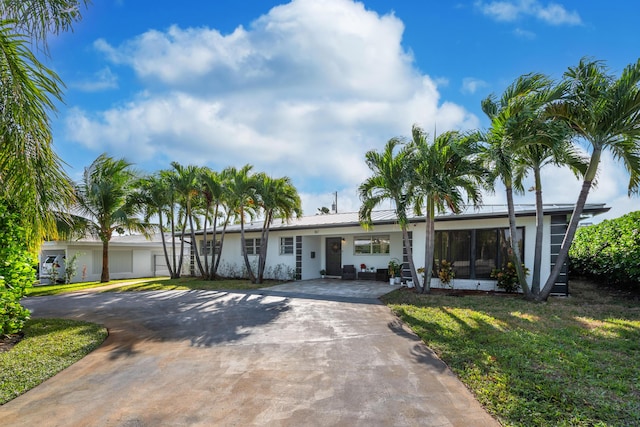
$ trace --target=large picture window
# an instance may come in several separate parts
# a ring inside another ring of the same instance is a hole
[[[390,253],[390,235],[370,235],[368,236],[356,236],[354,239],[354,254],[357,255],[386,254]]]
[[[433,269],[435,278],[442,260],[446,260],[453,263],[453,267],[457,278],[464,279],[489,279],[491,271],[496,268],[502,268],[508,261],[508,248],[509,230],[504,228],[498,229],[483,229],[435,231],[434,264]],[[520,227],[517,231],[517,239],[521,255],[523,254],[524,244],[524,228]]]
[[[247,255],[258,255],[260,246],[261,239],[257,238],[249,238],[245,239],[245,247]]]
[[[292,255],[294,252],[294,241],[293,237],[281,237],[280,240],[280,255]]]

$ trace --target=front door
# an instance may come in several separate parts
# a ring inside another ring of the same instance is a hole
[[[341,237],[330,237],[326,239],[326,255],[325,253],[327,275],[334,276],[340,276],[342,273],[341,247],[342,241]]]

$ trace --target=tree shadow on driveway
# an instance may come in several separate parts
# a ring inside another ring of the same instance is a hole
[[[111,358],[136,355],[136,344],[143,341],[159,342],[188,340],[193,347],[209,347],[217,344],[241,341],[254,333],[255,329],[274,321],[290,308],[289,298],[249,294],[241,294],[213,291],[165,291],[159,292],[69,294],[55,296],[30,298],[23,300],[24,305],[31,310],[33,317],[54,317],[79,319],[105,325],[112,334],[117,333],[117,340],[109,339],[105,344],[113,344]]]

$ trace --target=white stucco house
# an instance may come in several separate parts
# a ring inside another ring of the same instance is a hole
[[[109,262],[110,278],[114,280],[134,278],[168,276],[169,274],[164,255],[160,233],[155,235],[148,239],[141,235],[134,235],[114,236],[109,244]],[[43,244],[40,253],[40,261],[41,265],[49,255],[63,255],[67,261],[77,254],[77,272],[70,282],[74,283],[85,281],[99,281],[102,269],[102,242],[96,239],[87,238],[74,241],[48,241]],[[189,247],[185,244],[185,260],[183,268],[183,274],[189,274],[190,262]],[[170,235],[165,235],[166,239],[170,240]],[[41,284],[47,281],[42,279]]]
[[[404,250],[401,230],[392,211],[375,211],[372,216],[374,226],[366,231],[360,224],[357,212],[307,216],[282,223],[275,219],[270,231],[266,267],[267,277],[274,272],[290,271],[292,279],[301,280],[319,278],[323,269],[329,277],[341,277],[343,265],[354,265],[357,271],[356,278],[386,280],[386,276],[377,275],[369,270],[386,269],[391,258],[399,260],[403,263],[403,278],[410,278],[407,260]],[[453,285],[456,289],[496,290],[496,282],[490,278],[491,269],[502,267],[506,254],[503,237],[509,231],[506,207],[488,206],[479,211],[471,210],[463,214],[438,216],[435,221],[436,235],[435,263],[444,258],[452,263],[456,273]],[[552,268],[574,205],[546,205],[544,211],[544,230],[541,277],[543,282]],[[535,236],[535,207],[531,205],[517,206],[517,227],[525,265],[530,269],[533,265]],[[241,251],[240,225],[232,225],[227,228],[221,254],[221,273],[242,271],[244,263]],[[409,229],[416,268],[424,267],[426,229],[423,216],[410,219]],[[255,261],[260,240],[261,220],[245,224],[246,247],[251,261]],[[212,230],[207,230],[208,249],[203,247],[204,230],[197,233],[198,248],[201,255],[211,254]],[[553,294],[568,294],[568,280],[565,268],[554,289]],[[584,211],[584,216],[593,216],[610,210],[602,204],[588,204]],[[439,279],[434,279],[431,286],[439,287]],[[363,263],[368,270],[363,275],[360,270]]]

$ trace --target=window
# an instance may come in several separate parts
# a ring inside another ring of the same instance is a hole
[[[390,239],[389,235],[372,235],[370,236],[356,236],[354,239],[354,254],[358,255],[381,254],[390,254]]]
[[[457,278],[464,279],[489,279],[492,269],[500,268],[508,261],[508,239],[510,234],[508,229],[501,228],[499,229],[484,229],[437,231],[435,235],[434,260],[434,277],[436,277],[442,259],[452,262]],[[520,253],[523,254],[524,244],[524,228],[521,227],[517,229]]]
[[[258,255],[259,253],[260,245],[260,241],[262,241],[258,238],[254,239],[252,238],[249,238],[245,239],[245,247],[247,255]]]
[[[205,255],[210,256],[211,254],[211,249],[213,246],[213,241],[209,239],[206,243],[206,247],[205,249],[204,242],[205,241],[200,241],[200,254],[201,256]],[[220,243],[221,243],[218,239],[216,242],[216,246],[215,253],[216,255],[220,254]]]
[[[294,241],[293,237],[281,237],[280,240],[280,255],[287,255],[291,254],[291,256],[294,252]]]

